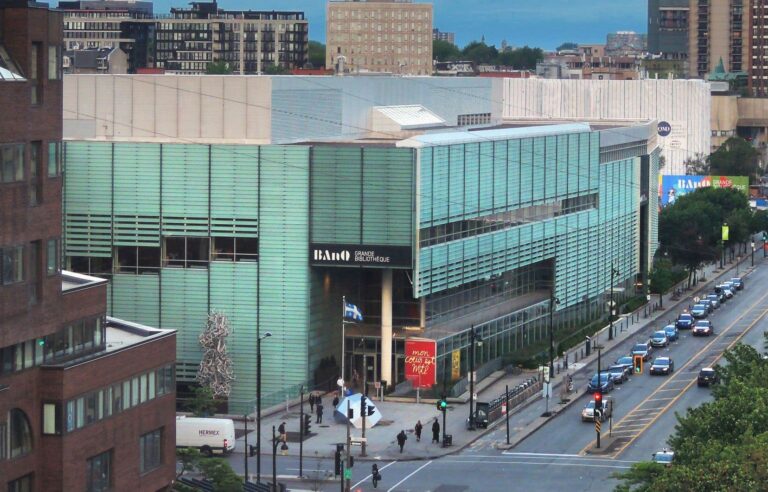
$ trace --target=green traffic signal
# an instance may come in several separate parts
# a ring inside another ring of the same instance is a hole
[[[445,410],[447,407],[447,402],[445,400],[441,400],[440,402],[440,406],[442,410]]]

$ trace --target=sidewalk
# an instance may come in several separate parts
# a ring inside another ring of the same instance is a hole
[[[453,446],[445,448],[432,442],[431,424],[437,417],[442,431],[442,416],[432,401],[419,403],[374,400],[383,417],[376,427],[366,430],[367,446],[367,458],[361,457],[361,446],[352,446],[352,453],[356,459],[385,460],[418,460],[431,459],[457,452],[470,445],[488,430],[481,429],[470,432],[464,424],[469,416],[469,407],[461,399],[451,400],[446,416],[447,428],[445,432],[452,435]],[[562,369],[562,359],[556,360],[552,394],[548,406],[552,416],[543,417],[546,403],[539,392],[514,409],[510,415],[510,446],[504,441],[495,444],[499,448],[507,448],[515,446],[573,403],[586,385],[593,372],[584,368],[596,360],[597,352],[593,351],[589,357],[581,357],[584,343],[568,352],[568,370]],[[663,296],[663,309],[652,311],[644,307],[614,322],[614,340],[608,340],[607,326],[591,338],[606,351],[636,337],[638,332],[650,326],[660,328],[675,318],[683,306],[688,306],[694,296],[705,290],[711,290],[715,280],[735,276],[735,263],[730,263],[722,271],[713,264],[703,269],[707,280],[699,283],[674,301],[671,293]],[[346,442],[346,425],[333,419],[332,394],[323,396],[324,414],[323,423],[316,423],[316,416],[312,415],[311,436],[303,442],[304,457],[333,457],[337,443]],[[287,455],[298,456],[299,406],[295,405],[290,408],[262,418],[262,454],[271,455],[272,428],[285,422],[289,435]],[[503,394],[507,385],[512,389],[537,373],[525,371],[514,375],[495,373],[478,386],[478,401],[490,401]],[[573,397],[561,404],[560,393],[566,373],[572,375],[575,389]],[[396,443],[396,435],[403,429],[409,437],[401,454]],[[413,429],[418,419],[423,425],[421,441],[417,441]],[[255,445],[255,422],[250,421],[248,438],[251,445]],[[238,437],[237,453],[245,452],[244,437]],[[750,270],[748,261],[742,261],[740,274],[746,275]],[[490,424],[489,429],[504,424],[505,420],[501,418]],[[352,437],[361,437],[361,430],[352,427]],[[242,432],[244,425],[243,421],[235,421],[236,428]],[[309,413],[309,405],[304,403],[305,413]],[[654,296],[651,305],[658,301],[658,296]],[[578,352],[578,363],[574,361]]]

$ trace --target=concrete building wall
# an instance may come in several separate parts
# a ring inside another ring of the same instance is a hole
[[[505,79],[503,93],[503,117],[507,120],[539,120],[544,119],[606,123],[613,121],[642,120],[656,120],[669,122],[673,131],[666,137],[659,136],[659,144],[665,164],[661,170],[662,174],[684,174],[684,163],[686,159],[700,153],[708,154],[710,150],[710,114],[711,100],[708,83],[698,80],[661,80],[617,81],[521,79]]]
[[[334,68],[339,56],[346,57],[345,67],[350,72],[359,72],[364,71],[416,75],[428,75],[432,73],[433,4],[386,0],[361,2],[331,1],[327,2],[326,43],[326,68]]]
[[[721,95],[712,95],[712,102],[711,125],[711,150],[713,151],[720,147],[728,138],[736,135],[736,130],[739,118],[739,98],[735,95],[727,94]]]

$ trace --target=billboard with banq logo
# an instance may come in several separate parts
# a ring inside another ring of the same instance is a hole
[[[411,248],[407,246],[367,245],[333,244],[316,244],[310,244],[310,264],[317,266],[348,266],[388,268],[412,268]]]

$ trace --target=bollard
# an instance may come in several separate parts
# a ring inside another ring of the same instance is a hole
[[[568,354],[569,353],[565,352],[564,357],[564,369],[567,370],[568,368]]]

